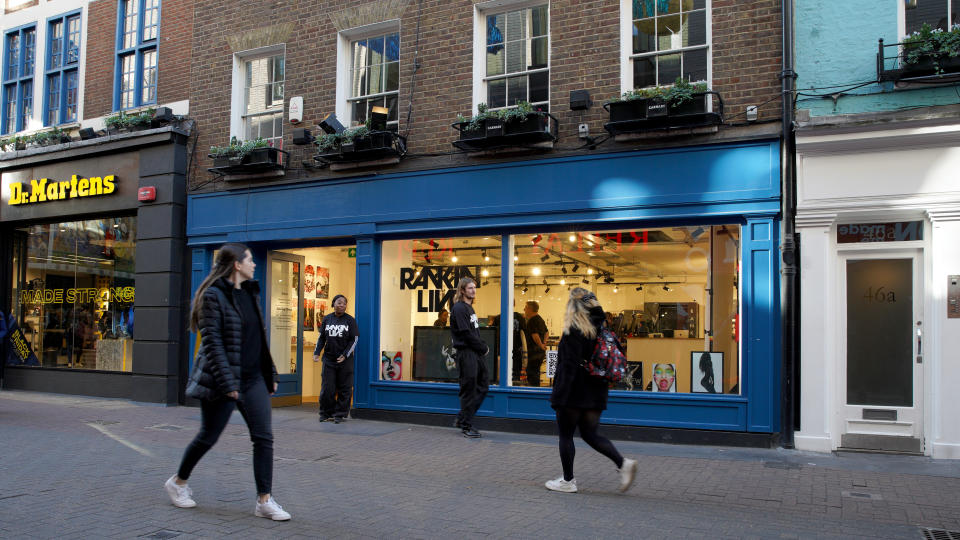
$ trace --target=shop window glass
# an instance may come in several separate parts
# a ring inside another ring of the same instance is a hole
[[[132,216],[51,224],[34,225],[20,230],[26,241],[18,256],[26,255],[14,274],[15,312],[25,336],[42,367],[131,371],[133,356],[136,218]]]
[[[512,361],[513,385],[550,387],[557,346],[562,335],[564,314],[570,288],[582,287],[593,291],[606,312],[610,326],[626,349],[629,377],[611,388],[615,390],[738,394],[740,373],[739,352],[739,309],[740,227],[735,225],[595,231],[546,232],[513,236],[514,254],[514,303],[525,318],[524,362]]]
[[[382,246],[380,347],[381,351],[380,380],[395,380],[458,383],[458,376],[451,340],[449,321],[441,312],[449,311],[459,278],[466,276],[473,277],[477,284],[477,294],[473,306],[479,320],[481,337],[491,349],[486,358],[491,385],[498,383],[500,302],[501,296],[501,240],[499,236],[485,237],[433,238],[385,241]]]

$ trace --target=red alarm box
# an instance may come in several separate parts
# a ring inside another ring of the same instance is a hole
[[[149,186],[139,188],[138,195],[138,201],[143,202],[148,202],[156,200],[156,187]]]

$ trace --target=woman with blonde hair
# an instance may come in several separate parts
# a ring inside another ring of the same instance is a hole
[[[597,433],[600,417],[607,404],[608,384],[605,379],[590,375],[583,366],[593,353],[598,332],[605,322],[605,314],[596,297],[591,291],[578,287],[571,290],[564,317],[563,332],[558,349],[558,359],[550,405],[555,409],[559,433],[559,450],[563,472],[561,477],[546,482],[546,488],[555,491],[570,493],[578,492],[573,472],[575,449],[573,438],[575,430],[579,428],[581,438],[594,449],[612,460],[620,473],[619,491],[625,492],[633,482],[637,468],[637,461],[623,457],[609,440]]]

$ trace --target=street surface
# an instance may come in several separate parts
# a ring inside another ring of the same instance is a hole
[[[201,461],[190,480],[198,506],[190,510],[173,507],[161,486],[176,470],[182,451],[199,428],[199,409],[141,404],[128,401],[2,390],[0,402],[0,538],[457,538],[880,538],[923,538],[923,527],[960,532],[960,462],[905,456],[842,453],[837,455],[778,450],[615,442],[623,454],[640,460],[637,481],[626,494],[616,493],[618,474],[611,463],[578,440],[576,470],[579,494],[547,492],[542,483],[561,474],[555,437],[483,431],[483,418],[477,420],[483,439],[465,440],[456,429],[350,419],[345,424],[319,423],[313,407],[274,408],[275,463],[273,496],[294,518],[288,522],[275,522],[253,516],[255,497],[250,444],[243,421],[237,412],[216,446]]]

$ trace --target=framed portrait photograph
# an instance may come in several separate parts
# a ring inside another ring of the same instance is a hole
[[[651,390],[655,392],[677,392],[676,375],[676,365],[672,363],[657,363],[652,366],[651,381]]]
[[[691,351],[691,391],[695,393],[723,393],[722,383],[723,367],[723,352]]]

